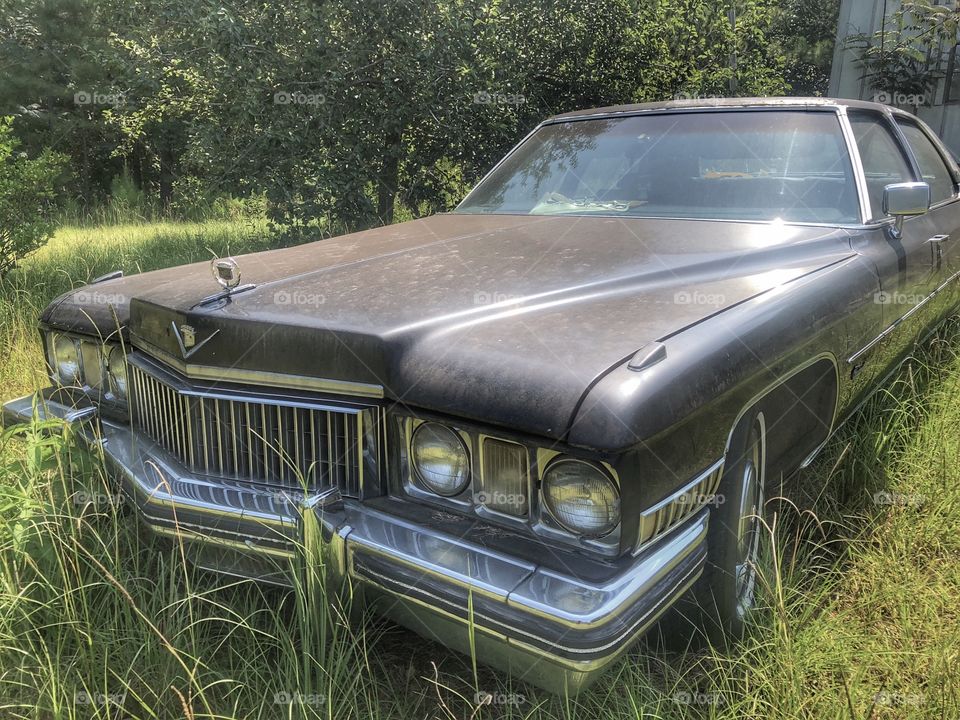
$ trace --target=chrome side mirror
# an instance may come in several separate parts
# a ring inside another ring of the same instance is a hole
[[[927,182],[906,182],[885,185],[883,196],[883,213],[892,216],[896,219],[893,231],[894,237],[899,237],[902,232],[903,217],[921,215],[929,211],[930,201],[930,188]]]

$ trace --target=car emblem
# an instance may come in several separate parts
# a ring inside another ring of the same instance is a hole
[[[183,324],[178,327],[176,322],[172,322],[171,327],[176,338],[182,355],[185,360],[189,358],[203,347],[208,342],[220,332],[219,328],[202,341],[197,344],[195,328],[187,324]]]
[[[239,285],[241,277],[241,271],[237,262],[232,258],[219,258],[212,261],[211,266],[211,270],[216,281],[226,290],[231,290]]]
[[[185,349],[194,347],[196,343],[196,337],[194,327],[184,324],[179,327],[179,333],[182,340],[182,344]]]

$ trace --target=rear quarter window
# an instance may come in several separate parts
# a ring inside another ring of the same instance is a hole
[[[850,115],[850,122],[860,155],[866,182],[871,210],[871,219],[875,220],[883,218],[882,203],[885,185],[906,182],[910,182],[914,180],[909,162],[896,138],[881,116],[880,115]]]
[[[953,197],[955,192],[953,179],[944,160],[932,142],[920,127],[911,122],[898,119],[898,124],[906,139],[915,157],[922,175],[922,180],[930,185],[932,203],[940,202]]]

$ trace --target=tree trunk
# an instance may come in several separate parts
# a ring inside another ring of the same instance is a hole
[[[168,211],[172,202],[173,196],[173,184],[176,177],[174,171],[175,158],[171,148],[164,143],[159,154],[160,163],[159,190],[159,198],[162,212]]]
[[[396,197],[400,162],[401,144],[402,137],[400,131],[391,131],[385,136],[383,162],[377,188],[377,213],[381,224],[385,225],[393,223],[395,201]]]

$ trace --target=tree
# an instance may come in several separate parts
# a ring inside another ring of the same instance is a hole
[[[0,0],[0,64],[3,68],[3,81],[0,85],[0,115],[13,116],[15,130],[24,150],[35,156],[45,147],[69,155],[74,177],[74,198],[82,204],[92,204],[106,195],[112,177],[123,168],[123,159],[112,154],[119,142],[119,136],[105,121],[104,116],[123,95],[102,61],[107,41],[107,23],[100,17],[95,0],[41,0],[34,2],[19,0]]]
[[[840,4],[839,0],[785,0],[775,12],[771,38],[785,57],[784,79],[790,85],[791,95],[810,96],[821,96],[827,94],[833,58]]]
[[[652,0],[391,0],[291,0],[281,3],[240,0],[36,0],[30,10],[12,10],[17,40],[5,51],[23,82],[8,94],[29,98],[41,118],[36,124],[88,123],[103,141],[73,164],[124,161],[138,183],[167,202],[179,192],[266,196],[272,222],[295,237],[391,222],[398,210],[406,216],[446,209],[521,136],[547,115],[575,108],[694,95],[782,93],[783,60],[768,42],[775,4],[772,0]],[[78,107],[69,106],[77,88],[122,93],[122,103]],[[63,21],[93,28],[82,45],[62,32]],[[43,69],[34,79],[30,67]],[[57,92],[41,91],[44,82]]]
[[[908,104],[915,107],[925,104],[932,104],[932,96],[938,82],[943,76],[943,66],[947,51],[956,44],[960,11],[959,7],[935,5],[931,0],[914,0],[903,4],[885,18],[882,28],[871,34],[861,33],[848,38],[847,44],[858,52],[860,62],[869,85],[881,95],[886,95],[897,104]]]
[[[28,159],[25,153],[17,152],[19,142],[12,136],[12,117],[0,117],[0,279],[22,259],[44,244],[52,233],[51,213],[56,208],[58,195],[57,186],[66,158],[46,148],[36,159]]]

